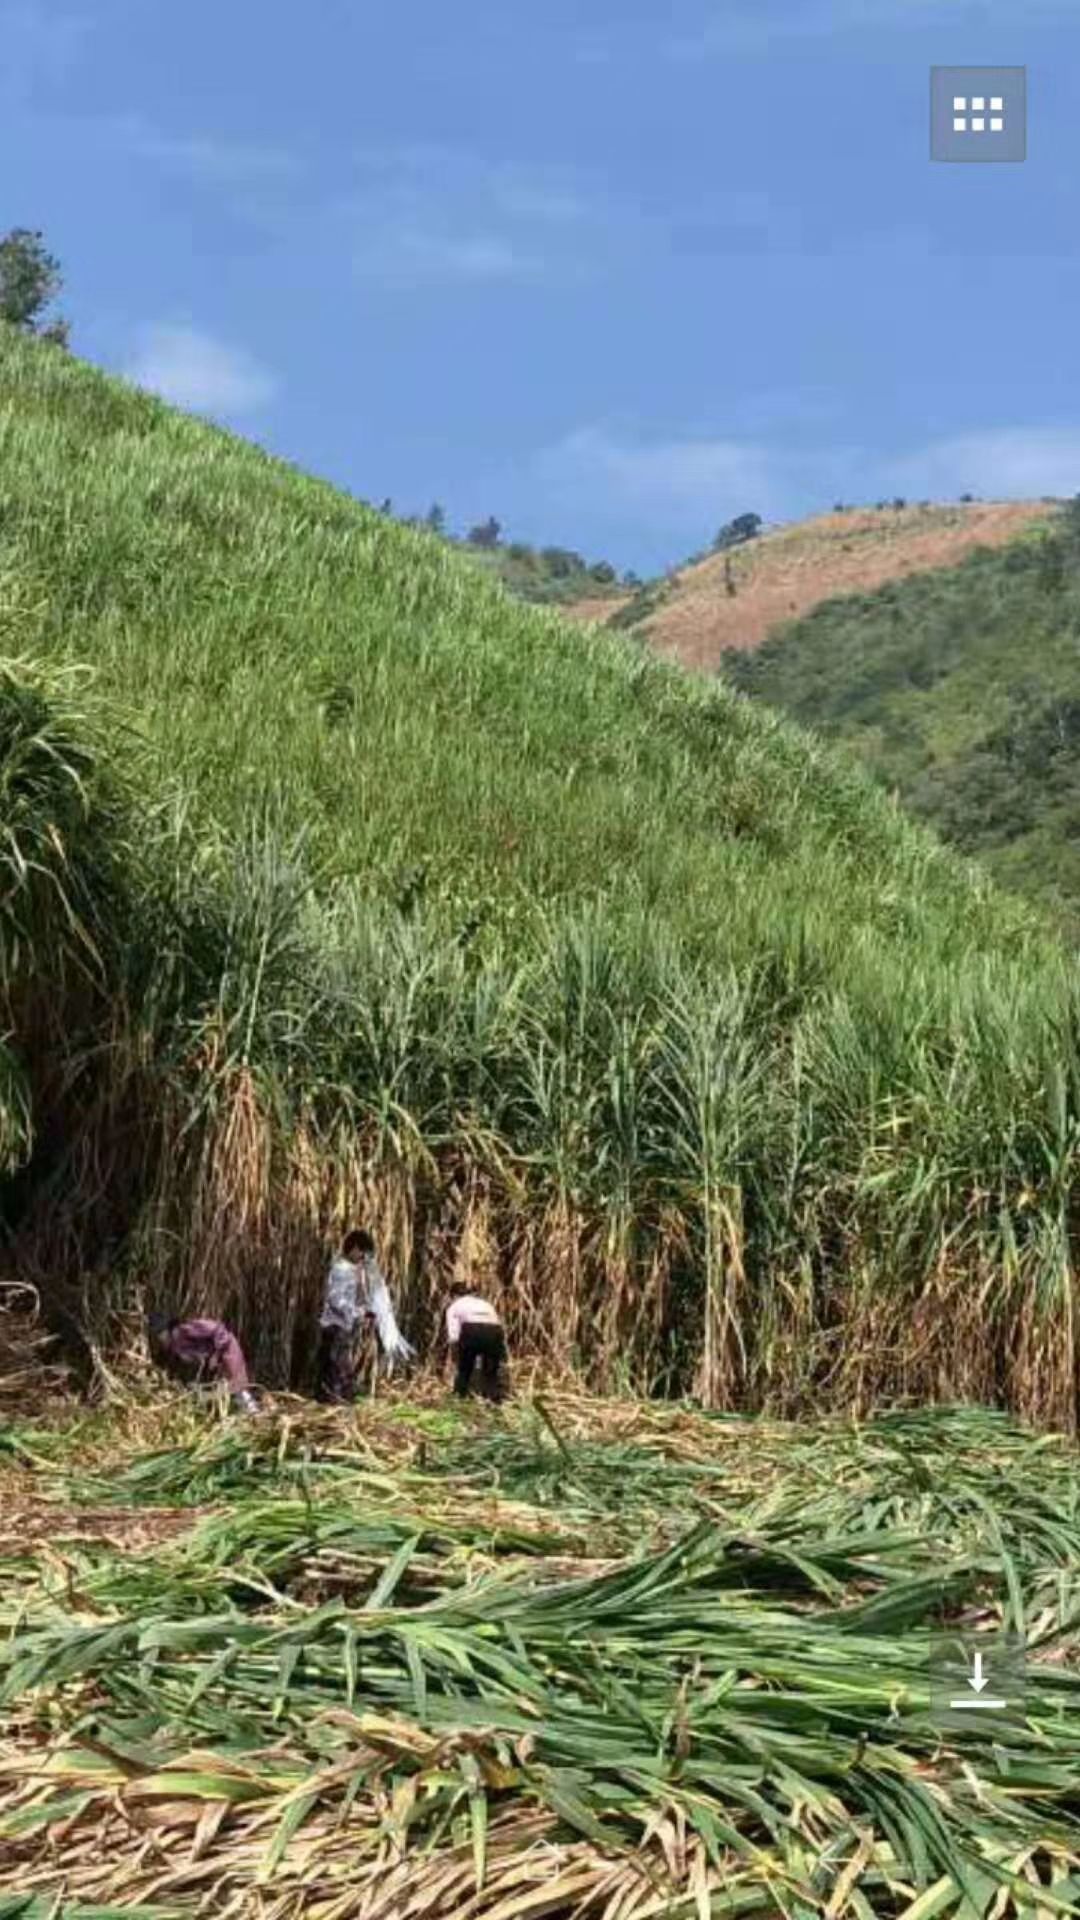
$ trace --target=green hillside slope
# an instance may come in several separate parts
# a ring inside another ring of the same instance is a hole
[[[511,541],[486,551],[461,541],[457,550],[474,565],[491,574],[512,596],[530,604],[559,607],[573,604],[588,596],[599,605],[609,598],[615,607],[626,594],[626,585],[620,586],[615,569],[605,561],[590,563],[572,550],[552,547],[540,549],[523,542]]]
[[[1080,934],[1080,514],[1074,506],[1053,529],[1025,536],[1000,551],[978,553],[959,568],[912,578],[868,595],[837,600],[777,632],[756,654],[728,655],[723,671],[729,682],[854,748],[871,771],[911,809],[967,855],[980,857],[999,881],[1052,908],[1074,941]]]
[[[897,1389],[980,1392],[1069,1418],[1074,1383],[1068,1231],[1080,1084],[1075,973],[1036,921],[906,821],[863,776],[728,689],[689,679],[623,640],[516,604],[436,539],[399,527],[253,449],[32,343],[0,343],[0,623],[9,659],[0,716],[7,882],[1,918],[9,1160],[21,1158],[1,1191],[9,1260],[40,1279],[54,1313],[91,1328],[138,1295],[220,1310],[235,1320],[263,1378],[304,1380],[327,1239],[350,1213],[371,1219],[385,1247],[407,1324],[423,1341],[454,1262],[503,1298],[513,1339],[611,1385],[621,1378],[741,1404],[798,1404],[811,1392],[846,1406]]]

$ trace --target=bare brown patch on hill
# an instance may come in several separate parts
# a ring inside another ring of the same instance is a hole
[[[975,548],[1005,545],[1038,521],[1048,521],[1056,510],[1045,502],[1013,501],[884,509],[861,509],[826,515],[769,533],[741,548],[713,555],[685,569],[672,581],[663,604],[637,628],[659,651],[694,669],[715,669],[726,649],[753,650],[778,626],[833,598],[871,590],[910,574],[956,565]],[[609,619],[616,606],[610,601],[584,600],[568,610],[578,619]]]
[[[586,623],[595,621],[602,623],[609,619],[614,612],[626,604],[633,598],[633,594],[623,593],[617,596],[610,595],[587,598],[568,604],[562,609],[574,619]]]

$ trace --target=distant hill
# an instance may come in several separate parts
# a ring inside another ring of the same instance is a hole
[[[517,1351],[604,1386],[698,1393],[709,1405],[859,1408],[901,1393],[996,1398],[1065,1422],[1076,1406],[1071,1292],[1061,1290],[1060,1224],[1080,1115],[1080,1050],[1062,1052],[1074,1013],[1074,969],[1041,918],[904,816],[852,761],[714,679],[688,675],[631,640],[517,602],[433,532],[408,529],[252,447],[0,326],[0,1261],[38,1282],[52,1323],[99,1339],[142,1305],[219,1312],[237,1328],[263,1383],[309,1382],[326,1254],[348,1219],[372,1225],[406,1326],[426,1350],[455,1271],[496,1294]]]
[[[945,505],[893,506],[838,511],[770,532],[730,551],[711,554],[610,603],[589,590],[567,609],[576,618],[632,627],[658,651],[696,669],[714,669],[726,649],[754,649],[781,623],[806,613],[822,601],[841,594],[865,592],[894,579],[957,563],[976,547],[999,547],[1054,514],[1053,502],[974,502]]]
[[[781,627],[754,652],[729,651],[719,665],[729,683],[853,749],[878,780],[961,851],[980,858],[1001,882],[1051,907],[1075,938],[1080,938],[1080,512],[1074,504],[1047,527],[999,549],[974,553],[962,565],[893,581],[874,592],[831,599],[800,620]]]

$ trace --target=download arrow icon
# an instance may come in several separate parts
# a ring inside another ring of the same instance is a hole
[[[1004,1710],[1008,1703],[1004,1700],[982,1697],[988,1682],[983,1670],[983,1656],[981,1651],[974,1651],[972,1657],[972,1671],[967,1683],[975,1698],[968,1696],[950,1700],[949,1705],[954,1710]]]

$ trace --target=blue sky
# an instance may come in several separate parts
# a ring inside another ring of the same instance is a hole
[[[512,536],[570,545],[645,573],[681,558],[740,510],[785,520],[845,500],[1080,491],[1080,248],[1080,0],[542,0],[457,0],[457,4],[321,0],[305,9],[266,0],[0,0],[0,227],[40,226],[64,265],[75,350],[216,418],[352,491],[419,513],[438,498],[458,528],[494,511]],[[1026,64],[1029,74],[1029,157],[1023,166],[932,166],[927,155],[930,64]]]

